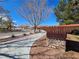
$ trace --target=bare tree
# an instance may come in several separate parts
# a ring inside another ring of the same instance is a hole
[[[19,14],[27,20],[34,28],[34,33],[36,30],[38,25],[39,25],[46,20],[46,19],[50,13],[51,9],[51,8],[48,7],[46,0],[29,0],[29,1],[25,3],[17,10]]]

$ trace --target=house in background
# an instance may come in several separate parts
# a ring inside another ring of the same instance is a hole
[[[9,14],[9,11],[4,9],[1,5],[0,8],[0,31],[5,31],[9,30],[10,31],[14,24],[12,21],[11,17],[7,14]]]

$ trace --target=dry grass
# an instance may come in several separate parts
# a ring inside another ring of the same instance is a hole
[[[67,40],[69,40],[78,41],[79,43],[79,35],[77,35],[67,34]]]

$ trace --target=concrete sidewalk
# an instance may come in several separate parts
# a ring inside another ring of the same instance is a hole
[[[1,44],[0,47],[0,59],[26,59],[30,59],[30,50],[32,46],[35,41],[40,39],[45,36],[46,36],[46,33],[37,33],[35,34],[23,37],[13,40],[5,42],[1,43],[3,44],[0,43]],[[3,55],[8,55],[8,57],[6,58],[7,57]],[[11,56],[11,57],[10,58],[10,56]]]

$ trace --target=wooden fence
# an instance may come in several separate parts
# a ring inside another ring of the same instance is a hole
[[[79,28],[79,26],[53,26],[49,27],[43,26],[44,27],[39,27],[42,29],[47,31],[47,37],[51,39],[55,39],[64,40],[66,39],[67,33],[69,33],[73,30]]]

